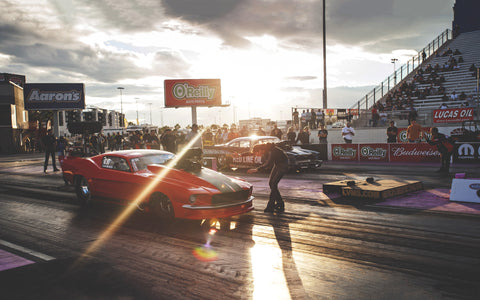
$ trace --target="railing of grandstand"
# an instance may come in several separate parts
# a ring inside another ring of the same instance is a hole
[[[399,68],[385,80],[362,98],[350,108],[353,109],[358,109],[359,112],[364,109],[368,112],[370,107],[384,96],[388,94],[393,88],[415,70],[423,61],[431,57],[441,47],[452,38],[452,34],[451,30],[447,29],[431,42],[410,60]],[[423,59],[423,53],[425,53],[425,59]]]

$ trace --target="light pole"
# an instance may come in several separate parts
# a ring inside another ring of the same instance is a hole
[[[138,99],[140,98],[135,98],[136,102],[136,117],[137,125],[139,125],[139,121],[138,110]]]
[[[160,110],[161,115],[160,113],[160,120],[161,118],[160,122],[160,126],[161,128],[164,127],[163,112],[164,107],[161,107]]]
[[[149,103],[150,111],[150,124],[153,125],[152,116],[152,103]]]
[[[327,78],[326,57],[326,7],[325,0],[323,0],[323,74],[324,78],[323,95],[323,109],[327,109]]]
[[[120,92],[121,108],[120,124],[122,127],[123,125],[123,106],[122,91],[125,89],[122,87],[117,87],[117,88]]]
[[[399,60],[396,58],[392,58],[391,61],[392,64],[393,62],[394,78],[394,87],[397,83],[396,68],[396,62]]]

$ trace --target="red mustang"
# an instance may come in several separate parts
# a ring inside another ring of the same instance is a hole
[[[61,161],[62,168],[65,181],[75,186],[77,197],[82,205],[89,205],[93,198],[125,205],[135,205],[140,209],[157,214],[165,219],[181,218],[188,219],[201,219],[222,218],[245,213],[253,209],[252,185],[241,179],[227,176],[204,167],[190,155],[186,155],[180,159],[172,153],[158,150],[126,150],[111,152],[91,157],[80,157],[74,154],[64,157]]]

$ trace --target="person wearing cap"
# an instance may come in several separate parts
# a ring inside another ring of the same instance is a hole
[[[436,172],[449,174],[450,160],[454,149],[454,145],[447,139],[446,135],[440,133],[437,127],[431,127],[430,132],[431,138],[426,137],[427,143],[433,146],[436,146],[441,155],[441,168]]]
[[[271,190],[268,203],[263,212],[276,212],[283,213],[285,209],[284,202],[278,188],[278,184],[283,176],[288,172],[288,158],[282,148],[287,146],[289,142],[285,141],[277,144],[271,143],[267,144],[267,148],[266,152],[268,156],[266,162],[257,168],[247,170],[247,173],[257,173],[255,172],[266,170],[271,167],[272,168],[270,173],[269,180],[269,186]]]

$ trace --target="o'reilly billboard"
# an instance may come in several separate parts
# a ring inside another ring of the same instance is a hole
[[[222,106],[221,91],[221,86],[220,79],[172,79],[170,80],[165,80],[164,85],[165,107],[174,107],[197,106]]]
[[[83,83],[37,83],[33,84],[25,84],[24,89],[24,104],[26,110],[58,110],[81,109],[85,109],[85,89]]]

